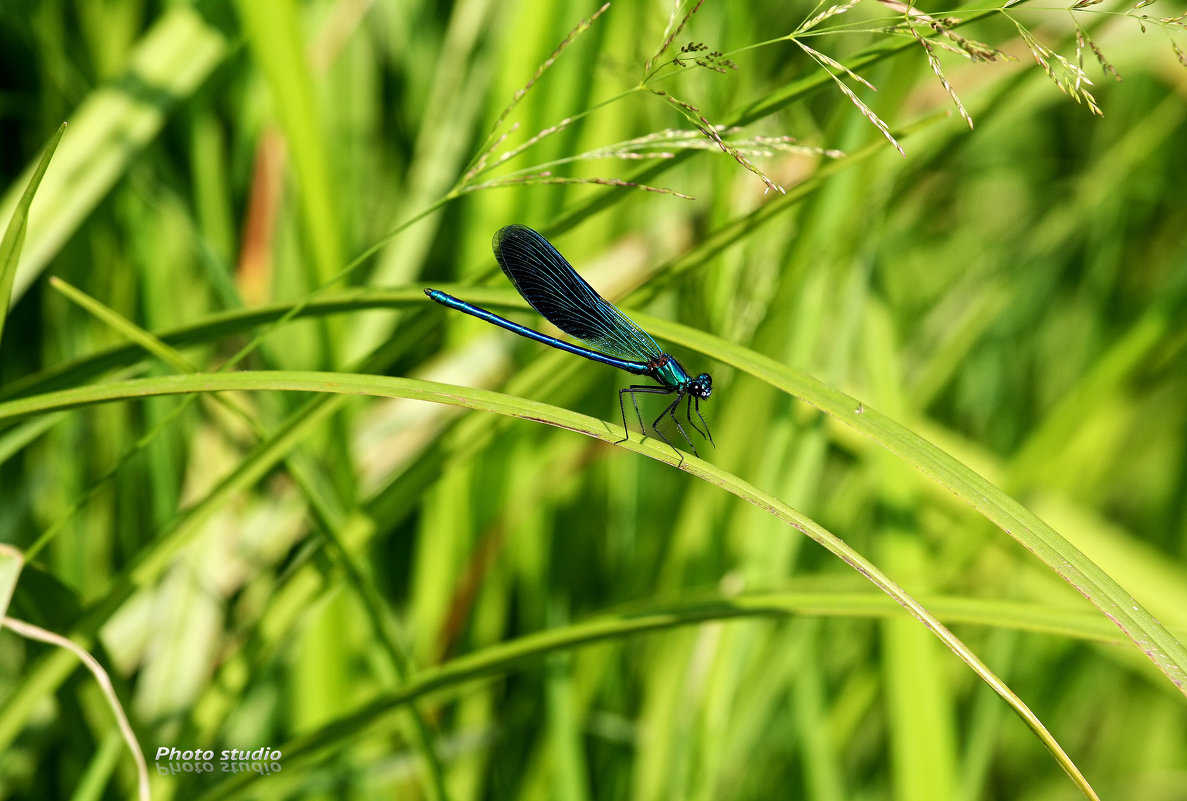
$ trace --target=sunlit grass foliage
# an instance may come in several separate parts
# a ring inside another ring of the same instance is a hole
[[[1187,31],[1182,0],[947,6],[871,0],[832,4],[617,0],[614,4],[312,0],[69,3],[0,4],[0,311],[0,745],[0,798],[774,799],[1183,799],[1187,778],[1187,178]],[[425,299],[430,284],[550,333],[496,270],[490,236],[513,221],[544,232],[594,286],[715,387],[702,407],[717,446],[681,460],[656,437],[622,437],[617,390],[634,378],[489,327]]]

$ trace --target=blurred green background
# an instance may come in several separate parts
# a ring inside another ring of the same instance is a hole
[[[73,2],[0,4],[0,221],[5,225],[43,147],[63,120],[70,122],[34,202],[0,350],[0,403],[130,378],[218,368],[258,334],[267,336],[236,368],[400,376],[501,391],[618,423],[617,389],[632,377],[540,346],[428,302],[426,284],[505,307],[513,318],[547,331],[495,270],[489,238],[515,221],[543,231],[596,288],[630,312],[683,323],[821,379],[931,441],[1038,513],[1183,640],[1187,627],[1187,78],[1182,3],[1051,8],[920,7],[936,22],[867,0],[786,38],[825,7],[763,1],[693,4],[617,1],[532,78],[596,4],[504,2]],[[852,569],[770,514],[668,465],[558,427],[416,400],[273,392],[135,399],[0,421],[0,539],[29,555],[7,614],[74,638],[101,661],[149,761],[153,798],[746,799],[1058,799],[1083,797],[1030,731],[949,651]],[[724,354],[671,346],[690,372],[711,371],[716,391],[703,409],[718,445],[701,456],[817,520],[879,566],[945,621],[1033,708],[1103,798],[1187,799],[1187,710],[1182,692],[1070,585],[939,484],[838,421],[732,366]],[[136,772],[94,678],[69,653],[0,633],[0,798],[133,798]],[[54,275],[180,350],[188,366],[151,356],[115,325],[72,302],[47,279]],[[216,760],[221,749],[282,749],[279,771],[247,783]],[[157,775],[159,746],[215,750],[212,774]],[[697,124],[745,125],[724,135],[784,196],[696,131]],[[669,64],[689,41],[724,52],[737,68]],[[924,51],[924,38],[976,127],[963,122]],[[878,92],[846,78],[864,113],[827,73],[855,68]],[[1001,49],[993,62],[968,60],[960,36]],[[609,622],[596,643],[573,647],[549,638],[582,637],[589,622]],[[631,631],[632,619],[667,612],[647,634]],[[760,600],[739,620],[734,599]]]

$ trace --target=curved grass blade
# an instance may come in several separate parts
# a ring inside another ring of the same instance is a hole
[[[273,371],[262,373],[199,374],[142,379],[80,388],[0,404],[0,421],[110,401],[149,396],[237,390],[279,390],[400,397],[431,401],[543,422],[610,442],[618,441],[618,432],[609,423],[554,406],[493,392],[412,379],[336,373]],[[633,438],[622,442],[629,449],[669,463],[715,485],[764,510],[810,537],[856,570],[911,613],[1002,697],[1032,730],[1087,798],[1098,798],[1082,774],[1033,712],[960,640],[916,600],[860,554],[830,532],[776,498],[733,475],[695,457],[675,455],[653,441],[639,441]],[[161,570],[163,557],[159,553],[151,562],[151,569]],[[133,579],[144,579],[143,567]],[[750,354],[751,359],[763,359],[756,354]]]
[[[274,323],[290,315],[290,319],[301,319],[371,309],[391,308],[424,301],[423,289],[417,287],[385,289],[365,288],[329,293],[296,303],[290,301],[213,313],[198,321],[152,333],[154,338],[171,347],[210,343],[220,338],[242,333],[257,327]],[[144,348],[132,341],[107,347],[88,355],[76,358],[32,375],[22,377],[0,387],[0,400],[46,392],[86,382],[107,371],[136,364],[144,357]]]
[[[1183,694],[1187,694],[1187,650],[1165,627],[1109,575],[1039,517],[964,464],[909,429],[826,384],[774,360],[689,327],[639,314],[645,325],[661,337],[706,353],[822,410],[908,462],[1014,538],[1093,603],[1128,636]]]
[[[681,627],[721,621],[817,615],[865,617],[886,617],[902,611],[882,595],[841,593],[789,593],[725,598],[716,597],[684,603],[626,610],[496,644],[424,671],[406,686],[375,700],[370,706],[281,746],[288,770],[325,757],[328,752],[363,734],[397,708],[421,698],[457,689],[468,683],[508,674],[521,665],[537,663],[549,654]],[[246,773],[225,780],[200,797],[200,801],[243,798],[262,776]],[[992,626],[1001,622],[997,618],[983,618],[978,621]]]
[[[5,616],[0,622],[5,627],[26,638],[55,646],[64,652],[71,654],[91,672],[103,696],[112,710],[121,736],[132,755],[137,777],[137,801],[151,801],[148,771],[142,747],[136,737],[108,673],[98,660],[72,640],[40,627]]]
[[[736,367],[827,412],[908,461],[954,493],[1029,549],[1064,579],[1076,587],[1128,635],[1181,692],[1187,692],[1187,653],[1180,642],[1111,578],[1047,524],[976,473],[925,440],[855,400],[781,364],[691,328],[641,314],[635,314],[663,338],[697,350]],[[223,313],[198,324],[180,327],[157,335],[173,345],[204,341],[277,320],[288,312],[292,304],[278,304],[272,307]],[[302,316],[419,302],[424,296],[419,286],[405,289],[356,291],[318,298],[300,312]],[[72,370],[86,369],[89,376],[136,361],[141,351],[133,346],[119,346],[69,364]],[[514,307],[518,302],[511,291],[474,287],[468,291],[477,301],[493,306]],[[36,380],[12,385],[4,390],[44,391],[62,385],[58,371],[46,371]]]
[[[14,209],[0,244],[0,342],[2,337],[18,266],[27,231],[29,211],[35,194],[42,181],[51,159],[66,128],[64,122],[51,138],[26,187]]]

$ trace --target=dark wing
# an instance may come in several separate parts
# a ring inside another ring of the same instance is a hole
[[[524,225],[512,224],[497,230],[492,243],[495,255],[502,269],[519,292],[537,312],[562,330],[598,351],[626,359],[645,362],[660,356],[662,352],[650,336],[598,294],[542,235]]]

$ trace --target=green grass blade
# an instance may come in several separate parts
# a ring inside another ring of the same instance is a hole
[[[1043,521],[967,467],[912,432],[852,398],[782,364],[687,327],[637,314],[650,330],[733,365],[820,408],[919,468],[1027,547],[1057,573],[1083,593],[1123,629],[1182,691],[1187,691],[1187,654],[1181,644],[1115,581]],[[472,290],[472,301],[496,305],[520,305],[507,290]],[[238,312],[219,321],[234,327],[236,321],[257,320],[284,312],[278,307],[268,312]],[[413,299],[416,290],[402,290],[384,298],[393,302]],[[326,310],[340,308],[340,300],[325,298]]]
[[[49,281],[50,285],[69,299],[93,315],[123,337],[179,372],[198,372],[198,368],[191,364],[178,352],[111,309],[65,281],[52,275]]]
[[[0,421],[117,400],[163,395],[240,390],[279,390],[398,397],[437,402],[545,423],[613,443],[619,441],[621,433],[610,423],[556,407],[485,390],[457,387],[420,380],[350,374],[276,371],[263,373],[202,374],[143,379],[79,388],[0,404]],[[743,480],[695,457],[680,457],[653,439],[641,440],[634,434],[621,446],[671,464],[750,503],[809,536],[892,597],[938,637],[1018,713],[1087,797],[1096,798],[1086,780],[1034,714],[979,658],[915,599],[856,551],[809,518]],[[176,551],[172,547],[138,568],[138,584],[163,567],[161,560]],[[783,366],[773,362],[774,371],[755,353],[745,356],[778,383]],[[790,381],[809,387],[816,383],[804,375]],[[818,391],[845,399],[842,394],[819,384]],[[880,429],[894,430],[888,421],[881,421]],[[857,402],[848,402],[850,411],[859,409]],[[736,359],[747,352],[737,347]]]
[[[30,217],[25,258],[13,288],[13,298],[19,298],[52,257],[128,168],[138,154],[159,132],[170,109],[193,92],[221,60],[229,46],[223,33],[208,22],[195,5],[181,4],[170,7],[140,40],[130,57],[130,67],[118,79],[92,92],[70,118],[71,134],[59,154],[57,167],[43,184],[41,205],[46,211]],[[0,220],[17,201],[11,194],[0,203]]]
[[[26,423],[0,434],[0,465],[2,465],[32,442],[49,430],[61,417],[57,415],[48,415],[31,420]]]
[[[19,576],[24,564],[24,558],[20,551],[6,544],[0,544],[0,620],[7,616],[8,607]]]
[[[50,161],[66,129],[65,122],[51,138],[45,149],[13,211],[0,244],[0,340],[1,342],[21,254],[26,236],[30,208],[34,197],[46,173]]]
[[[324,294],[298,303],[286,302],[213,313],[200,320],[153,333],[153,338],[173,347],[208,343],[278,321],[300,306],[292,319],[303,319],[370,309],[379,309],[426,302],[422,287],[389,289],[369,288]],[[108,347],[89,355],[68,361],[0,387],[0,399],[42,392],[82,383],[110,370],[135,364],[143,358],[143,347],[135,343],[125,343]]]
[[[626,611],[520,637],[513,641],[496,644],[424,671],[398,690],[375,700],[365,708],[284,745],[285,764],[294,767],[318,758],[363,734],[401,706],[432,694],[458,690],[466,684],[502,675],[540,661],[552,654],[610,641],[704,623],[743,619],[818,614],[874,614],[901,615],[903,610],[882,596],[821,593],[791,593],[726,599],[714,598]],[[247,774],[228,779],[200,797],[201,801],[243,797],[261,776]]]
[[[635,313],[651,331],[733,365],[821,409],[910,462],[1026,546],[1054,571],[1082,592],[1113,620],[1182,691],[1187,673],[1187,656],[1182,645],[1117,583],[1042,520],[961,463],[912,432],[848,396],[783,365],[690,328]],[[180,329],[162,338],[172,342],[199,341],[216,332],[227,333],[282,316],[289,307],[279,305],[268,309],[228,313],[212,321]],[[329,313],[360,304],[367,306],[401,303],[419,299],[420,289],[357,292],[324,298],[312,304],[304,313]],[[509,290],[474,289],[469,292],[474,302],[496,306],[519,306],[523,305]],[[127,358],[135,351],[120,350]]]
[[[1183,694],[1187,694],[1187,649],[1113,578],[1035,514],[962,463],[897,422],[840,391],[772,359],[691,328],[638,313],[637,318],[649,331],[697,350],[732,365],[824,411],[900,457],[949,490],[1028,549],[1086,597],[1123,630]]]

